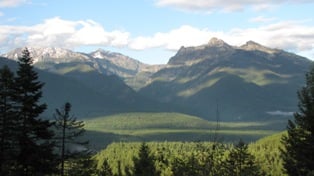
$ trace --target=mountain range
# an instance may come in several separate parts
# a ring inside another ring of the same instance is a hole
[[[304,83],[304,76],[312,63],[309,59],[278,49],[270,48],[251,41],[241,46],[232,46],[217,38],[212,38],[207,44],[193,47],[181,47],[175,55],[169,59],[168,63],[164,65],[147,65],[125,55],[111,52],[100,49],[91,53],[82,53],[59,48],[29,48],[31,54],[34,59],[34,64],[42,76],[42,80],[47,84],[44,91],[45,101],[55,109],[58,103],[60,107],[63,101],[70,101],[79,111],[80,116],[96,116],[110,113],[136,111],[175,111],[194,115],[210,120],[217,119],[218,113],[222,121],[248,121],[291,116],[297,109],[297,91]],[[0,65],[6,64],[15,65],[12,60],[16,60],[23,49],[18,48],[1,56]]]
[[[34,60],[34,65],[38,72],[40,80],[45,83],[43,97],[43,102],[47,102],[48,106],[47,115],[52,114],[56,108],[60,107],[66,102],[70,102],[76,115],[82,118],[92,117],[111,114],[121,112],[141,112],[168,111],[169,108],[159,103],[144,97],[137,93],[124,82],[123,78],[127,79],[131,75],[135,75],[139,68],[133,67],[127,68],[114,64],[102,58],[95,58],[88,54],[80,53],[60,48],[34,48],[30,47],[28,48]],[[0,66],[4,65],[8,65],[15,71],[17,67],[17,62],[23,48],[18,48],[6,54],[0,59]],[[121,57],[121,54],[104,52],[104,54],[114,57],[118,57],[124,59],[124,64],[128,65],[137,64],[143,69],[144,73],[147,66],[125,56]],[[117,71],[112,72],[111,70]]]

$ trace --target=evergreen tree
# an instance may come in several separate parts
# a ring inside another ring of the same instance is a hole
[[[41,175],[51,173],[54,171],[55,167],[54,162],[55,156],[53,153],[54,144],[51,140],[54,134],[49,128],[52,126],[52,123],[39,117],[43,113],[46,108],[46,104],[39,103],[42,96],[42,89],[44,84],[38,80],[38,74],[34,70],[32,65],[33,61],[27,48],[22,51],[22,57],[19,58],[18,65],[17,76],[15,79],[15,86],[14,99],[16,106],[17,116],[19,120],[19,130],[18,139],[20,151],[18,155],[18,164],[20,175]]]
[[[216,142],[214,142],[211,146],[206,148],[203,146],[198,146],[199,149],[201,149],[201,152],[199,156],[198,157],[200,160],[201,165],[202,169],[200,175],[209,176],[223,175],[222,173],[221,164],[223,160],[224,154],[226,150],[224,144]]]
[[[186,164],[185,162],[182,158],[178,157],[175,157],[172,162],[171,165],[171,170],[173,175],[176,176],[187,176],[188,170],[187,166],[186,168]]]
[[[134,165],[134,172],[133,172],[135,176],[152,176],[156,175],[155,167],[154,164],[154,160],[153,156],[150,155],[150,151],[148,146],[147,144],[143,142],[140,147],[138,157],[134,157],[133,159]]]
[[[65,166],[66,162],[68,162],[68,172],[73,171],[72,166],[75,165],[80,165],[74,162],[83,162],[88,161],[81,158],[87,159],[90,153],[87,147],[88,141],[81,141],[79,138],[85,133],[84,126],[84,121],[79,121],[72,115],[70,115],[71,108],[71,104],[67,102],[62,108],[61,110],[57,109],[54,115],[55,123],[55,127],[57,131],[56,141],[60,150],[60,173],[62,176],[65,175],[65,171],[66,167]]]
[[[231,150],[224,164],[224,167],[225,171],[224,175],[228,176],[232,175],[233,176],[255,176],[262,175],[261,170],[259,166],[255,164],[255,160],[254,156],[249,153],[247,144],[240,140],[238,144],[232,149]]]
[[[0,167],[0,175],[10,175],[12,171],[12,167],[15,163],[17,150],[16,135],[16,130],[17,123],[16,114],[14,110],[13,92],[14,84],[14,73],[5,65],[0,71],[0,162],[1,160]]]
[[[105,158],[101,167],[98,172],[98,176],[113,176],[112,170],[109,164],[108,159]]]
[[[70,166],[67,170],[67,176],[92,176],[96,174],[97,174],[97,165],[94,159],[92,159],[91,155],[83,155],[85,156],[80,156],[77,158],[73,158],[67,161],[70,161],[66,163],[70,165]]]
[[[290,120],[288,122],[287,130],[289,135],[283,137],[282,140],[284,147],[281,151],[285,170],[288,175],[301,176],[305,176],[310,174],[314,172],[314,66],[306,75],[306,85],[298,92],[299,104],[299,112],[294,114],[294,121]]]

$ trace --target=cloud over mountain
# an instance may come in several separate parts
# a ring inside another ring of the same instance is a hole
[[[208,38],[217,37],[222,39],[233,45],[239,45],[245,42],[253,39],[261,44],[269,46],[299,53],[302,52],[308,52],[310,56],[306,57],[314,57],[314,26],[309,26],[305,25],[305,22],[289,21],[282,21],[253,28],[234,28],[228,31],[214,31],[207,28],[201,29],[193,27],[194,26],[185,25],[167,32],[161,33],[156,33],[152,36],[140,37],[136,38],[130,43],[130,47],[134,49],[143,49],[157,47],[162,47],[169,50],[177,50],[182,46],[199,45],[207,43]]]
[[[266,0],[262,1],[260,0],[256,1],[244,0],[236,0],[238,1],[230,0],[223,0],[225,1],[217,0],[196,0],[192,1],[188,0],[157,0],[155,5],[162,6],[169,6],[173,7],[177,9],[188,11],[198,11],[210,13],[214,11],[228,11],[226,12],[239,11],[244,9],[247,7],[251,7],[256,10],[259,10],[271,7],[272,6],[284,3],[310,3],[313,1],[309,0],[302,0],[298,1],[288,0]]]
[[[72,48],[83,45],[99,45],[122,46],[127,44],[129,39],[129,33],[121,31],[113,30],[115,31],[106,31],[103,26],[96,22],[92,20],[85,20],[73,21],[61,19],[60,17],[56,17],[47,19],[42,23],[31,26],[18,26],[2,25],[0,31],[0,40],[1,38],[0,47],[3,49],[10,49],[27,45],[36,46],[54,46],[61,47]]]
[[[170,50],[174,51],[183,46],[199,45],[207,43],[208,38],[215,37],[220,38],[233,45],[238,45],[252,39],[257,42],[271,47],[283,49],[298,53],[306,53],[305,57],[313,58],[314,54],[314,26],[305,24],[308,21],[282,21],[264,24],[258,27],[244,28],[233,28],[227,31],[217,31],[206,28],[199,28],[189,25],[183,25],[177,28],[164,32],[157,32],[154,34],[146,36],[132,36],[128,31],[114,30],[110,31],[106,30],[104,26],[92,20],[79,20],[77,21],[65,20],[59,17],[55,17],[46,20],[39,24],[28,26],[0,25],[0,49],[6,51],[17,47],[30,46],[49,46],[70,48],[71,49],[83,46],[95,46],[102,47],[106,46],[115,47],[123,47],[136,50],[142,50],[152,48],[160,48],[166,50]]]

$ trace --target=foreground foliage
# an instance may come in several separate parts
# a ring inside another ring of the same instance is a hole
[[[254,176],[263,175],[261,172],[260,166],[256,164],[255,158],[252,154],[248,152],[248,145],[244,143],[244,142],[240,140],[239,143],[234,146],[230,151],[224,163],[223,167],[226,175],[242,176]]]
[[[306,85],[298,92],[299,102],[299,112],[294,114],[294,121],[289,120],[287,128],[288,134],[282,138],[282,140],[284,147],[282,150],[282,155],[284,163],[284,167],[286,171],[289,175],[298,176],[305,176],[314,175],[314,153],[313,155],[314,147],[314,67],[306,74]]]
[[[55,138],[58,149],[60,149],[59,154],[61,166],[60,167],[60,175],[62,176],[67,175],[64,173],[71,171],[71,169],[73,173],[73,168],[81,168],[79,165],[80,162],[88,162],[88,157],[89,153],[87,145],[89,141],[82,141],[78,138],[83,135],[85,131],[84,128],[84,121],[78,121],[75,116],[70,114],[71,108],[71,104],[67,102],[61,109],[56,109],[54,116],[55,119],[54,126],[56,129],[56,133]],[[68,164],[67,168],[64,164]],[[76,166],[71,166],[76,163]]]
[[[59,162],[63,169],[65,161],[69,170],[67,175],[90,175],[96,171],[90,155],[75,155],[76,157],[69,157],[68,153],[73,154],[73,147],[67,146],[69,140],[73,141],[84,131],[83,126],[83,122],[76,122],[75,119],[69,118],[70,104],[67,104],[64,112],[57,110],[57,115],[56,122],[54,122],[42,117],[42,113],[46,110],[47,105],[41,102],[43,83],[38,80],[38,75],[33,66],[33,61],[28,50],[26,48],[22,53],[22,57],[19,58],[16,75],[6,66],[0,69],[0,161],[0,175],[13,176],[35,176],[54,175],[58,173],[58,168]],[[61,127],[61,138],[55,134],[59,131],[53,127]],[[60,158],[57,151],[63,151]],[[82,145],[73,146],[78,148],[82,147]],[[57,144],[61,139],[61,146]],[[65,175],[62,168],[61,175]]]
[[[1,139],[1,166],[0,175],[46,175],[44,174],[54,173],[56,164],[55,159],[53,138],[54,134],[50,128],[53,124],[49,121],[43,119],[39,116],[43,113],[47,106],[46,104],[40,102],[42,95],[42,88],[44,84],[38,81],[38,75],[35,71],[32,65],[33,61],[28,50],[25,48],[18,62],[18,69],[15,77],[7,67],[2,68],[1,73],[1,98],[5,98],[1,102]],[[5,149],[8,145],[12,148],[9,151]]]

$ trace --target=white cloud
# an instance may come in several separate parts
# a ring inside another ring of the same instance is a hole
[[[155,34],[151,37],[138,37],[134,39],[130,42],[130,48],[139,50],[147,48],[162,47],[171,50],[176,50],[180,48],[182,46],[193,46],[202,44],[212,36],[215,36],[220,35],[219,32],[211,32],[207,29],[200,29],[196,28],[186,25],[184,25],[177,29],[172,30],[166,33],[160,33],[160,32]]]
[[[256,10],[261,10],[272,7],[272,6],[284,3],[312,3],[312,1],[310,0],[302,0],[298,1],[292,0],[223,0],[225,1],[219,0],[192,0],[194,1],[188,0],[156,0],[156,5],[161,6],[170,6],[178,9],[190,11],[195,11],[212,12],[217,10],[228,11],[228,12],[233,11],[237,11],[242,10],[247,7],[251,7]]]
[[[258,16],[253,18],[252,18],[249,20],[250,22],[263,23],[271,22],[277,19],[275,18],[271,18],[262,16]]]
[[[22,4],[24,4],[28,1],[26,0],[0,0],[0,8],[10,7],[14,7],[18,6]]]
[[[0,50],[7,51],[17,47],[22,47],[26,45],[31,46],[49,46],[71,48],[69,49],[88,45],[100,47],[106,46],[117,47],[127,47],[136,50],[142,50],[152,48],[159,48],[167,50],[176,51],[182,46],[196,46],[206,44],[213,36],[221,39],[232,45],[242,45],[247,41],[252,40],[266,46],[292,51],[307,57],[314,59],[314,26],[304,25],[308,22],[285,21],[264,25],[252,28],[236,28],[226,31],[216,31],[205,28],[198,28],[188,25],[184,25],[178,28],[164,32],[158,32],[149,36],[136,36],[131,38],[130,33],[118,30],[108,31],[100,24],[91,20],[69,21],[56,17],[44,21],[43,23],[31,26],[20,26],[0,25]]]
[[[0,49],[6,50],[27,45],[32,46],[52,46],[69,48],[73,48],[79,46],[85,45],[106,46],[124,46],[128,44],[129,38],[129,33],[121,31],[106,31],[100,24],[96,22],[91,20],[79,21],[72,21],[64,20],[58,17],[54,18],[48,19],[43,22],[43,23],[32,26],[8,26],[0,25]]]
[[[163,33],[157,33],[152,36],[142,37],[137,37],[130,42],[130,47],[133,49],[142,49],[160,47],[171,50],[176,50],[183,46],[195,46],[205,44],[209,41],[210,38],[215,37],[220,38],[232,45],[241,45],[250,40],[257,42],[270,47],[283,49],[299,53],[304,52],[314,53],[314,26],[307,26],[300,22],[290,21],[280,22],[254,28],[244,28],[246,29],[239,28],[226,31],[212,31],[208,29],[199,29],[188,25]]]
[[[102,45],[119,46],[123,46],[127,45],[129,36],[129,33],[120,31],[115,31],[109,32],[105,31],[103,27],[99,24],[91,20],[87,20],[89,21],[80,21],[79,23],[80,25],[78,30],[69,38],[68,42],[75,45],[83,45],[81,44],[90,45]]]

